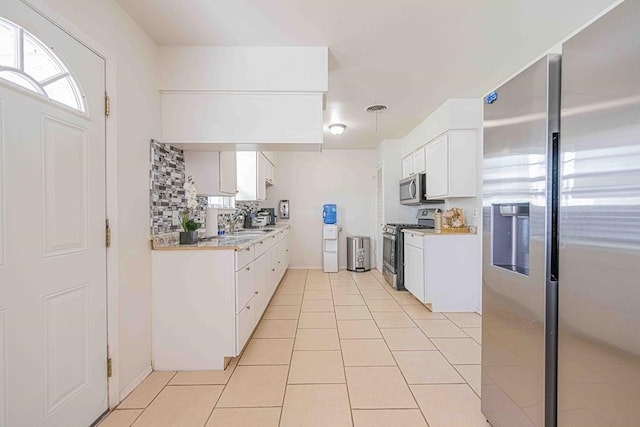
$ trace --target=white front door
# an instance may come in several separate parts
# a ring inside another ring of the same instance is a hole
[[[87,427],[107,409],[106,344],[105,156],[104,75],[105,63],[101,58],[18,0],[1,0],[0,18],[21,28],[13,33],[19,56],[11,58],[6,41],[0,54],[0,76],[18,81],[18,85],[39,87],[42,93],[20,88],[0,78],[0,426],[23,427],[50,426]],[[76,111],[52,100],[48,96],[71,105],[66,83],[74,79],[83,95],[79,97],[83,111]],[[51,50],[61,61],[48,63],[42,48]],[[5,72],[12,67],[22,69],[28,77],[20,81],[20,72]],[[40,47],[28,33],[43,42]],[[50,71],[57,66],[64,71]]]

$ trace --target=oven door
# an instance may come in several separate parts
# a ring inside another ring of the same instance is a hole
[[[397,239],[396,235],[388,233],[383,233],[383,275],[385,279],[391,286],[396,287],[397,285],[396,249],[396,243]]]

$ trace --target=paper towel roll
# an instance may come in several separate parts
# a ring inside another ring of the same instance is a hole
[[[212,207],[208,207],[206,215],[206,223],[205,236],[209,237],[212,236],[217,236],[218,230],[218,212],[216,208]]]

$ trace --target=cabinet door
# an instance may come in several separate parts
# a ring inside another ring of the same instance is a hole
[[[449,168],[448,172],[449,176],[448,188],[450,197],[475,197],[478,179],[477,172],[477,133],[473,130],[465,130],[463,131],[453,131],[449,132],[448,152],[449,158]]]
[[[237,160],[236,159],[237,168],[237,188],[238,192],[236,198],[237,201],[257,201],[258,159],[257,152],[253,151],[254,152],[236,152]]]
[[[408,177],[413,174],[413,160],[412,155],[409,155],[402,159],[402,177],[404,178]]]
[[[240,354],[252,333],[254,329],[257,319],[255,307],[253,306],[254,302],[252,298],[236,316],[236,354]]]
[[[256,316],[260,317],[265,309],[268,301],[270,300],[271,294],[271,286],[270,282],[271,278],[271,256],[266,252],[255,261],[255,275],[256,273],[255,289],[254,304],[256,308]]]
[[[448,146],[448,136],[444,135],[426,145],[426,170],[428,171],[426,181],[426,191],[428,199],[438,198],[448,196],[448,179],[449,169]]]
[[[257,199],[262,201],[266,200],[266,176],[267,170],[266,172],[268,162],[262,153],[259,153],[258,158],[258,163],[257,186]]]
[[[425,304],[425,286],[423,270],[423,250],[404,243],[404,272],[405,288],[415,296],[419,300]]]
[[[219,184],[219,168],[220,152],[205,152],[184,150],[185,166],[185,175],[193,177],[198,194],[205,195],[217,195],[220,193]]]
[[[255,288],[254,262],[252,262],[236,272],[236,313],[238,313],[247,303],[254,296]]]
[[[224,151],[220,152],[219,167],[219,178],[220,194],[235,196],[237,191],[237,178],[236,151]]]
[[[272,184],[270,185],[275,185],[275,166],[270,162],[267,163],[268,167],[268,181]]]
[[[426,148],[422,147],[415,151],[412,155],[413,173],[424,173],[426,169],[425,158],[425,149]]]
[[[283,232],[282,244],[283,258],[283,276],[289,266],[290,260],[289,244],[289,240],[288,229]]]

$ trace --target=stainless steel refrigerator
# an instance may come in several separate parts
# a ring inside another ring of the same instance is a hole
[[[484,115],[483,202],[483,292],[482,411],[494,427],[545,426],[640,426],[640,0],[627,0],[563,44],[562,55],[548,55],[487,96]]]

